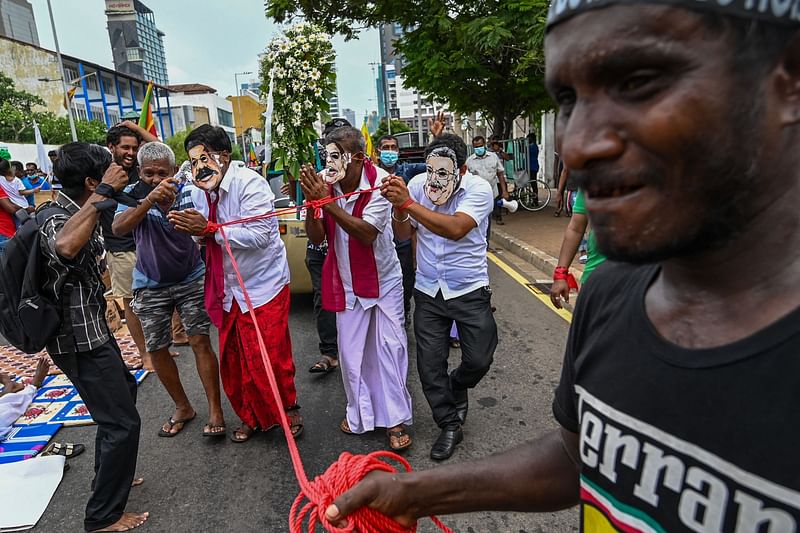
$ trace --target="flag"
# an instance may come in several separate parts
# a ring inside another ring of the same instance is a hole
[[[37,161],[39,169],[49,175],[52,173],[50,158],[47,155],[47,150],[43,142],[38,124],[34,120],[34,132],[37,151]]]
[[[153,135],[158,137],[154,119],[151,109],[150,103],[151,101],[153,89],[153,83],[151,80],[148,84],[142,107],[141,114],[138,123],[138,125]]]
[[[253,143],[249,143],[249,149],[248,154],[249,158],[250,166],[258,166],[258,159],[255,151],[255,147]]]
[[[77,87],[73,86],[67,90],[66,95],[64,99],[63,105],[65,109],[69,109],[69,106],[72,99],[77,90]]]
[[[364,135],[366,146],[366,156],[372,158],[373,156],[373,149],[372,140],[368,130],[368,127],[366,117],[365,118],[361,130],[363,137]]]

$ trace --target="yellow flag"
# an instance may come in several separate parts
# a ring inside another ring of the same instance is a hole
[[[371,137],[369,133],[366,119],[366,117],[362,126],[361,131],[365,139],[366,145],[366,155],[371,158],[373,158],[373,147]]]

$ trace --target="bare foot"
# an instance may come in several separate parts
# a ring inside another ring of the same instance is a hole
[[[143,484],[144,482],[144,478],[136,478],[132,481],[131,486],[132,487],[137,487]]]
[[[10,394],[18,392],[24,389],[24,385],[20,383],[13,381],[8,374],[4,373],[0,373],[0,382],[3,386],[3,391],[0,395]]]
[[[148,371],[153,372],[155,371],[150,353],[140,354],[142,362],[142,369]]]
[[[38,359],[36,370],[32,383],[36,388],[40,388],[48,374],[50,366],[48,359],[44,355]]]
[[[122,532],[131,530],[142,525],[146,521],[149,516],[149,512],[137,513],[125,512],[118,521],[103,529],[93,530],[96,532]]]

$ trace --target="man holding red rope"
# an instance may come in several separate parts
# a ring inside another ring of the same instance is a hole
[[[580,504],[581,531],[797,532],[800,525],[800,466],[797,392],[800,388],[800,106],[800,3],[739,0],[573,0],[551,2],[546,40],[547,88],[560,107],[557,144],[575,184],[586,193],[586,206],[600,250],[610,259],[593,273],[578,298],[552,412],[561,427],[534,441],[476,462],[405,474],[373,473],[328,508],[326,517],[340,528],[359,507],[370,506],[410,527],[419,516],[484,510],[550,512]]]
[[[408,361],[407,340],[404,324],[402,273],[393,242],[390,203],[375,189],[387,174],[374,166],[365,155],[364,137],[358,129],[345,125],[330,132],[324,141],[326,166],[320,175],[309,165],[303,166],[300,183],[305,196],[311,202],[358,191],[368,191],[324,204],[321,219],[310,215],[306,219],[306,230],[310,240],[318,245],[326,239],[329,246],[322,273],[322,309],[336,312],[340,361],[347,401],[347,413],[340,425],[342,432],[359,434],[385,427],[392,450],[403,450],[412,444],[404,425],[412,421],[411,398],[406,386]]]
[[[266,218],[226,227],[224,231],[244,279],[245,287],[255,309],[255,322],[247,310],[244,291],[237,281],[235,269],[222,247],[225,241],[221,231],[214,225],[273,212],[274,195],[265,179],[239,161],[231,161],[231,144],[223,128],[204,125],[192,131],[185,140],[195,186],[192,192],[192,201],[197,208],[169,212],[168,218],[178,230],[205,238],[206,252],[205,304],[212,322],[220,329],[220,373],[223,386],[233,408],[242,421],[242,426],[230,436],[237,443],[248,441],[257,429],[266,430],[280,423],[279,408],[287,411],[293,435],[299,436],[303,429],[303,421],[296,403],[295,374],[288,323],[290,301],[288,264],[284,245],[280,238],[277,218]],[[283,405],[275,405],[257,340],[256,327],[262,333],[275,375]]]

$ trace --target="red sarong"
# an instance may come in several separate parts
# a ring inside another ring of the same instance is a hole
[[[220,374],[223,387],[235,412],[245,424],[253,428],[267,429],[279,423],[279,413],[275,404],[259,348],[255,327],[261,331],[280,391],[284,411],[296,405],[295,372],[288,323],[290,300],[290,293],[288,284],[269,302],[255,309],[258,324],[254,325],[249,313],[240,309],[235,299],[229,312],[224,312],[223,325],[219,332],[220,342]]]

